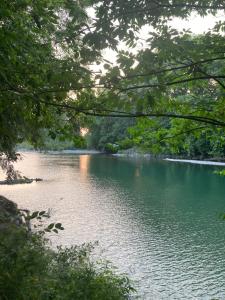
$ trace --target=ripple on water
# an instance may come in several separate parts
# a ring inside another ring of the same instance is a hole
[[[58,243],[68,245],[98,240],[101,246],[100,254],[113,261],[120,271],[128,273],[134,281],[142,299],[164,300],[209,299],[216,298],[225,300],[225,238],[224,234],[225,224],[219,220],[218,214],[224,211],[224,202],[225,186],[222,178],[213,174],[214,167],[206,166],[193,166],[180,164],[173,164],[172,162],[136,161],[100,156],[78,155],[47,155],[33,153],[25,155],[25,160],[17,166],[23,171],[26,176],[44,178],[44,182],[25,186],[1,187],[1,193],[18,202],[19,205],[33,210],[40,209],[53,208],[52,215],[52,221],[61,221],[66,229],[64,233],[56,237],[51,237],[53,245]]]

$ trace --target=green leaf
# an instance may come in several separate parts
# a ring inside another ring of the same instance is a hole
[[[30,215],[29,219],[33,219],[38,217],[39,213],[39,211],[34,211],[36,212],[33,212],[31,216]]]
[[[56,224],[52,223],[50,224],[49,224],[47,228],[50,230],[54,227],[54,225]]]

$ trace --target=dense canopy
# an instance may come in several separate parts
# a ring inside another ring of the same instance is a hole
[[[203,134],[208,139],[218,138],[220,146],[224,144],[223,138],[225,123],[224,107],[225,75],[225,49],[224,38],[225,22],[219,18],[214,27],[206,30],[205,34],[197,35],[186,29],[173,28],[171,21],[176,17],[188,20],[193,15],[217,17],[225,10],[224,1],[208,0],[197,1],[143,0],[81,1],[69,0],[50,1],[19,0],[15,1],[2,1],[0,5],[0,75],[1,79],[0,98],[0,154],[6,154],[11,160],[15,159],[15,145],[26,140],[36,145],[40,143],[43,129],[47,129],[50,136],[60,135],[75,136],[79,134],[79,128],[88,124],[92,116],[104,116],[130,118],[138,118],[136,126],[130,131],[135,144],[147,146],[170,143],[173,136],[178,137],[172,142],[176,151],[176,141],[181,142],[182,133]],[[105,60],[102,50],[112,48],[117,54],[117,61],[112,63]],[[143,25],[149,33],[142,36]]]

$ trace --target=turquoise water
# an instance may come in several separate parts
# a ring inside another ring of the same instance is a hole
[[[26,153],[23,161],[18,164],[18,168],[27,176],[34,177],[42,177],[44,181],[28,185],[12,186],[0,186],[0,193],[16,201],[20,207],[25,207],[32,210],[52,208],[52,219],[62,222],[66,230],[58,236],[51,236],[53,247],[57,244],[69,245],[92,241],[99,241],[98,255],[109,259],[118,267],[119,271],[127,273],[134,281],[141,299],[225,299],[225,222],[219,218],[219,214],[225,212],[225,178],[216,175],[212,172],[220,167],[193,165],[162,161],[134,160],[109,156],[95,155],[48,155],[33,153]]]

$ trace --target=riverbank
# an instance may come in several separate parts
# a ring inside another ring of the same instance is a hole
[[[41,150],[23,149],[18,149],[18,152],[27,153],[34,153],[36,152],[41,153],[54,154],[52,155],[59,154],[71,154],[84,155],[101,154],[104,152],[92,149],[76,149],[70,150],[72,149],[58,150]]]
[[[191,157],[193,158],[187,157],[189,158],[174,155],[158,154],[154,154],[142,152],[140,152],[134,149],[127,149],[129,150],[120,151],[117,153],[112,155],[116,157],[123,157],[136,158],[134,159],[140,158],[153,159],[169,161],[174,162],[179,162],[196,164],[209,165],[221,166],[225,166],[225,158],[219,157],[205,158]]]
[[[183,162],[197,164],[214,165],[221,166],[225,166],[225,158],[221,157],[209,157],[205,158],[201,157],[185,157],[176,155],[164,154],[157,154],[147,153],[133,148],[125,150],[121,150],[116,153],[108,153],[106,152],[93,149],[76,149],[70,150],[72,149],[58,150],[47,150],[41,151],[25,149],[20,149],[19,152],[28,153],[36,152],[49,154],[50,155],[72,154],[79,155],[93,155],[98,154],[111,155],[117,157],[141,158],[152,159],[165,160],[177,162]]]
[[[85,155],[102,154],[103,154],[103,152],[96,150],[81,149],[77,149],[75,150],[68,150],[52,151],[41,151],[41,153],[43,152],[45,153],[52,154],[56,155],[54,154],[70,154]]]
[[[225,163],[223,162],[212,161],[196,160],[179,159],[166,158],[163,160],[168,161],[174,162],[187,163],[195,164],[208,165],[221,166],[225,166]]]

